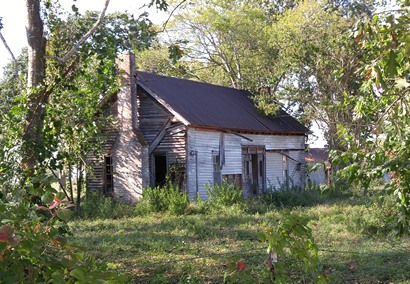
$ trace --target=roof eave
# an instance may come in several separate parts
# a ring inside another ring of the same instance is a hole
[[[292,131],[266,131],[250,129],[249,129],[227,128],[214,126],[202,125],[194,124],[190,124],[190,127],[201,128],[211,130],[225,131],[243,133],[261,135],[298,135],[302,136],[308,134],[304,132]]]
[[[191,123],[180,114],[171,107],[167,102],[162,99],[156,94],[147,86],[142,82],[141,81],[137,81],[137,85],[144,89],[144,90],[169,111],[179,120],[186,126],[191,125]]]

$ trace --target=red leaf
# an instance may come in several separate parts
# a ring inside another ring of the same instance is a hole
[[[0,242],[7,242],[9,237],[9,235],[5,232],[0,232]]]
[[[59,199],[58,198],[54,198],[54,199],[51,203],[49,207],[49,209],[53,209],[57,207],[60,203]]]
[[[393,31],[390,33],[391,39],[393,42],[393,49],[396,49],[397,48],[399,44],[398,42],[396,33],[394,33]]]
[[[0,227],[0,242],[4,242],[15,243],[14,234],[14,230],[11,226],[7,225],[2,225],[4,226]]]
[[[237,264],[237,266],[239,270],[239,271],[243,271],[244,270],[246,266],[245,262],[241,261],[240,260]]]

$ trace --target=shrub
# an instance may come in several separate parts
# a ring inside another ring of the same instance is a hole
[[[125,283],[126,278],[120,277],[115,272],[108,272],[104,266],[98,265],[95,261],[67,241],[68,227],[67,222],[71,214],[70,203],[66,203],[50,192],[42,196],[41,201],[48,206],[38,206],[26,201],[19,203],[4,202],[0,201],[0,244],[0,267],[1,283],[103,283],[107,281],[111,283]]]
[[[136,206],[145,206],[147,203],[148,210],[152,212],[159,212],[168,211],[173,214],[177,215],[181,215],[185,213],[188,207],[189,203],[187,195],[185,191],[181,190],[170,182],[165,185],[167,186],[153,188],[149,188],[143,189],[143,201]]]
[[[85,201],[81,203],[81,206],[79,212],[79,216],[82,218],[101,218],[105,219],[107,218],[114,219],[121,218],[127,216],[132,216],[134,208],[128,205],[118,202],[114,198],[105,196],[100,192],[92,192],[87,194]]]
[[[173,214],[177,215],[181,215],[185,213],[188,207],[189,203],[186,191],[183,191],[176,187],[171,183],[169,183],[166,192],[166,202],[168,206],[168,210]]]
[[[324,198],[321,190],[319,186],[313,184],[307,187],[303,191],[300,187],[294,186],[292,182],[289,186],[283,185],[278,188],[274,187],[269,188],[260,194],[259,199],[267,205],[273,205],[277,207],[288,207],[305,206],[314,205],[323,202]]]
[[[243,194],[242,189],[236,186],[236,185],[225,180],[224,179],[220,185],[206,185],[208,193],[208,202],[214,205],[225,206],[229,206],[240,203],[243,199]]]
[[[228,257],[226,266],[227,270],[224,276],[224,283],[298,283],[295,278],[296,274],[303,275],[303,283],[328,283],[327,275],[321,275],[319,267],[318,249],[312,234],[312,230],[308,225],[308,219],[302,217],[291,213],[289,211],[285,211],[280,221],[264,230],[259,233],[262,242],[268,245],[267,251],[269,256],[262,262],[261,259],[259,265],[252,264],[252,261],[243,256],[239,258],[236,256]]]
[[[143,188],[142,194],[144,202],[147,202],[149,208],[151,212],[158,212],[165,211],[167,208],[166,200],[166,196],[164,188],[160,187],[153,188],[149,187],[144,189]]]

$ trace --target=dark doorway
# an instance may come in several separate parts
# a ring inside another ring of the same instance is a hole
[[[242,146],[243,171],[243,187],[245,194],[252,195],[258,194],[261,190],[265,189],[265,150],[263,146]]]
[[[251,187],[252,185],[252,193],[257,195],[260,184],[259,186],[259,179],[258,172],[259,174],[258,159],[258,155],[256,154],[251,154],[252,175],[252,179],[251,177],[252,182]]]
[[[167,171],[167,160],[166,155],[156,155],[154,156],[155,160],[155,186],[162,186],[164,185],[166,181]]]

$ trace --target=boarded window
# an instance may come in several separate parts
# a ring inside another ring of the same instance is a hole
[[[110,195],[114,190],[113,173],[113,169],[112,156],[105,156],[104,159],[104,183],[103,190],[105,195]]]
[[[225,180],[232,184],[236,185],[237,187],[242,188],[242,174],[225,174],[227,175],[222,175],[223,180]]]

